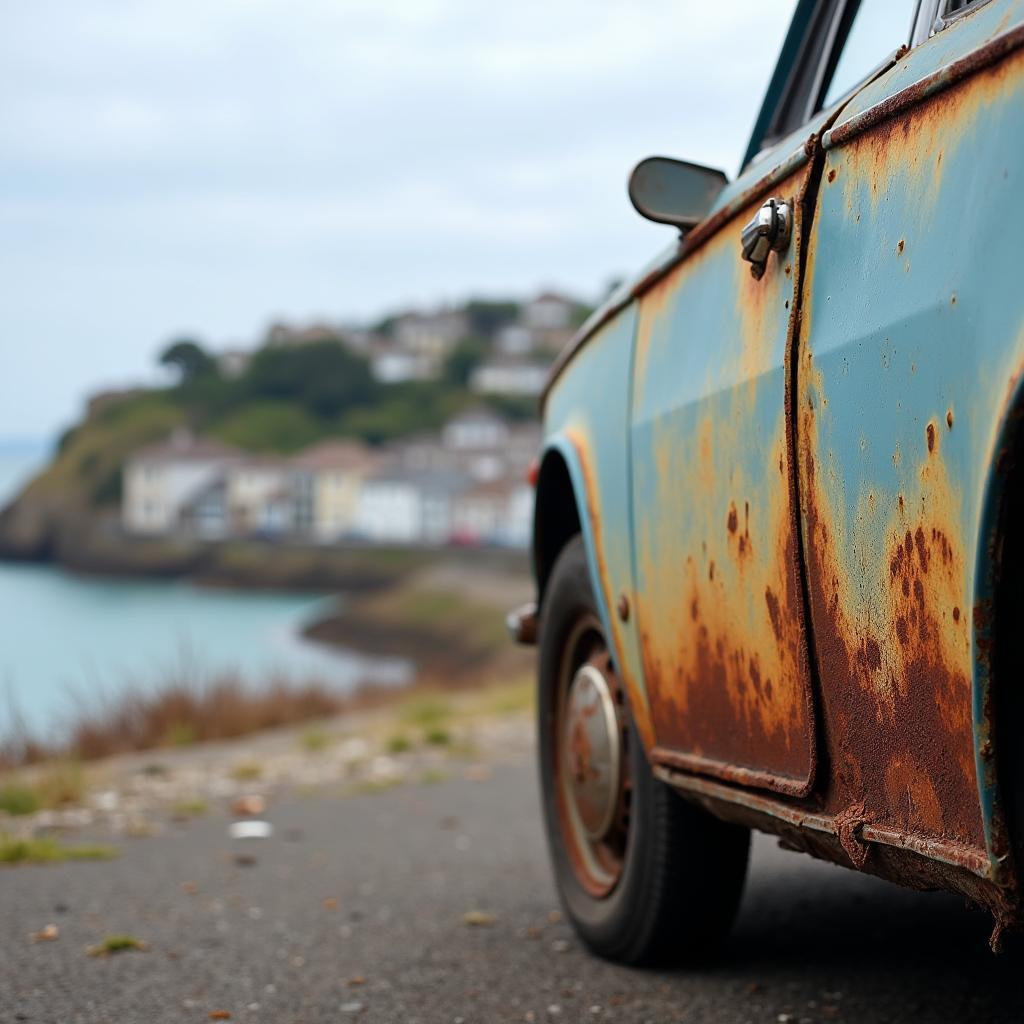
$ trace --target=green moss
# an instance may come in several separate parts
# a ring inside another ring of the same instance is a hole
[[[209,805],[207,801],[200,797],[192,797],[177,801],[172,806],[172,811],[177,815],[187,817],[196,817],[206,814],[209,809]]]
[[[389,738],[386,745],[388,752],[395,755],[405,753],[412,749],[412,742],[407,734],[403,733],[396,733]]]
[[[331,735],[323,728],[314,726],[302,732],[299,737],[299,744],[301,748],[308,752],[313,753],[321,752],[329,746],[332,740]]]
[[[436,746],[449,746],[452,742],[452,737],[450,732],[442,726],[433,726],[425,731],[424,738],[428,744]]]
[[[112,934],[104,937],[100,943],[87,949],[87,953],[92,956],[107,956],[130,951],[146,951],[148,947],[147,943],[129,934]]]
[[[0,810],[12,816],[26,815],[35,813],[41,806],[38,794],[30,787],[20,783],[14,782],[0,787]]]
[[[184,747],[191,746],[198,742],[198,729],[194,723],[181,722],[170,725],[165,738],[165,744],[174,747]]]
[[[58,863],[70,860],[105,860],[119,856],[116,848],[103,845],[64,845],[49,837],[18,838],[0,834],[0,863],[9,865]]]
[[[251,762],[241,762],[233,766],[230,771],[231,777],[237,781],[245,782],[258,780],[262,775],[262,767],[259,763],[250,761]]]
[[[449,720],[452,715],[452,706],[448,700],[434,696],[419,696],[410,700],[400,708],[399,720],[408,725],[426,729],[437,726]]]
[[[346,796],[374,795],[403,785],[403,779],[389,777],[377,779],[365,779],[347,786],[343,791]]]

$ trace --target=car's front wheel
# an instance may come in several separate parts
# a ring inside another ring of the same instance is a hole
[[[558,889],[565,911],[584,942],[601,956],[631,964],[706,956],[727,933],[737,909],[745,877],[749,845],[749,830],[723,822],[685,801],[651,773],[598,615],[581,538],[577,536],[563,549],[552,572],[542,604],[539,641],[539,762],[545,824]]]

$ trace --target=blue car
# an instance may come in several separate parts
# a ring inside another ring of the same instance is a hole
[[[629,193],[638,212],[673,231],[670,247],[592,317],[556,363],[543,398],[544,443],[537,479],[533,553],[538,601],[509,618],[516,637],[539,646],[539,772],[554,872],[567,915],[592,950],[625,963],[703,955],[727,934],[744,885],[751,827],[778,835],[788,847],[916,887],[953,889],[994,914],[993,942],[1019,919],[1024,795],[1024,447],[1024,2],[1020,0],[800,0],[737,177],[663,156],[642,161],[633,172]]]

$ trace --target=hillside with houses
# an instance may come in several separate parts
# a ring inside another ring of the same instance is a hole
[[[354,440],[322,440],[290,456],[251,455],[221,442],[199,439],[181,428],[166,441],[132,453],[125,466],[121,521],[126,533],[137,536],[194,538],[208,542],[245,538],[330,544],[340,542],[391,545],[493,545],[525,548],[530,536],[532,501],[526,473],[540,443],[539,429],[532,424],[512,424],[485,408],[472,408],[451,418],[438,434],[419,435],[375,448]]]
[[[165,387],[112,389],[92,396],[81,421],[65,432],[50,463],[0,515],[0,557],[56,561],[79,569],[137,572],[188,572],[202,550],[251,541],[275,549],[469,546],[521,549],[529,542],[531,498],[526,471],[538,448],[537,400],[551,362],[591,311],[585,303],[547,290],[526,300],[478,299],[428,310],[399,310],[372,323],[274,323],[254,344],[217,347],[192,337],[178,338],[164,348],[159,359],[172,379]]]

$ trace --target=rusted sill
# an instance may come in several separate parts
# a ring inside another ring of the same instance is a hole
[[[807,796],[813,784],[813,775],[809,778],[795,778],[783,776],[763,770],[739,767],[728,763],[655,745],[650,752],[650,758],[653,763],[671,769],[713,777],[731,783],[763,789],[793,797]]]
[[[842,145],[876,125],[913,107],[927,98],[950,87],[967,77],[994,64],[1024,44],[1024,24],[1000,35],[962,58],[947,65],[828,130],[822,136],[823,147],[827,149]]]
[[[817,137],[813,135],[788,157],[697,226],[678,243],[675,252],[634,283],[627,294],[619,300],[599,308],[583,325],[566,347],[561,351],[549,370],[547,379],[539,398],[539,407],[542,417],[547,398],[557,378],[580,349],[597,331],[674,269],[684,259],[717,233],[720,229],[759,197],[807,163],[813,154],[817,141]]]
[[[657,776],[674,787],[702,796],[736,805],[779,820],[796,827],[840,837],[835,817],[784,804],[769,796],[746,792],[725,784],[687,774],[669,767],[657,766],[654,770]],[[991,877],[990,863],[985,853],[971,846],[954,841],[914,836],[877,825],[866,823],[859,828],[859,836],[862,841],[903,849],[950,866],[964,869],[972,874],[987,880]]]

